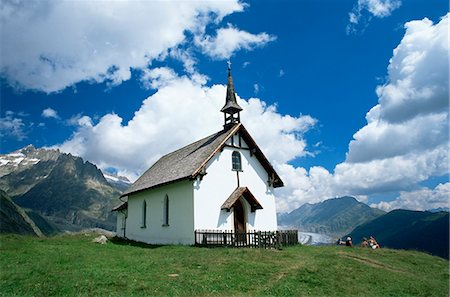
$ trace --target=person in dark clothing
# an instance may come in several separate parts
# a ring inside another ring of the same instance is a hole
[[[347,239],[345,243],[346,246],[348,247],[352,247],[353,246],[351,237],[347,237]]]

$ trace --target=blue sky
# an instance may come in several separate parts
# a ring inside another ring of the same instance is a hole
[[[90,160],[103,169],[113,170],[134,179],[164,153],[220,129],[222,116],[216,107],[223,104],[226,79],[226,61],[230,58],[237,95],[243,100],[243,121],[281,174],[287,186],[279,192],[278,207],[280,211],[288,211],[306,202],[316,202],[339,195],[356,195],[361,201],[387,210],[395,208],[424,209],[448,205],[448,69],[439,65],[448,65],[448,33],[443,31],[449,6],[443,1],[356,0],[342,1],[265,1],[189,3],[134,2],[117,4],[113,2],[6,2],[2,8],[2,29],[0,153],[7,153],[31,143],[38,147],[57,147]]]

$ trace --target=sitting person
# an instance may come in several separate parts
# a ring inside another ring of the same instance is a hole
[[[368,247],[369,246],[369,242],[368,242],[367,238],[364,237],[362,243],[361,242],[361,247]]]
[[[345,245],[345,241],[342,241],[341,238],[338,238],[336,242],[336,245]]]
[[[380,246],[377,242],[373,236],[370,236],[369,242],[369,246],[373,249],[381,248],[380,247]]]
[[[346,246],[348,247],[352,247],[353,246],[351,237],[347,237],[347,239],[345,243]]]

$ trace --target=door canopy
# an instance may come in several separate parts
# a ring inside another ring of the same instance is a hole
[[[242,197],[250,204],[251,208],[251,212],[257,211],[255,210],[258,209],[263,209],[263,208],[256,198],[254,196],[247,187],[237,187],[231,194],[221,207],[221,209],[225,209],[226,211],[230,211],[230,210],[239,199],[241,197]]]

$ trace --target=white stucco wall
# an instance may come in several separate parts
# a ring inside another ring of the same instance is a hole
[[[232,151],[239,151],[241,155],[242,165],[242,172],[239,172],[240,187],[247,186],[263,208],[254,212],[250,212],[248,203],[244,200],[244,205],[247,215],[246,219],[247,225],[247,230],[270,231],[277,230],[277,226],[275,200],[273,192],[273,188],[268,186],[268,174],[254,155],[251,158],[249,150],[225,147],[222,152],[220,152],[208,162],[206,170],[207,173],[202,180],[198,179],[194,182],[194,212],[195,216],[194,225],[195,229],[209,229],[230,230],[234,230],[233,211],[228,212],[221,210],[221,206],[229,196],[237,187],[237,176],[236,171],[232,171]],[[237,136],[233,141],[235,146],[240,143]],[[241,147],[248,147],[245,142],[241,139]],[[228,141],[227,145],[231,145],[231,141]]]
[[[130,195],[128,199],[128,216],[126,224],[126,238],[134,240],[154,244],[194,244],[194,223],[193,194],[192,181],[182,181],[142,192],[136,194]],[[167,194],[169,198],[169,226],[163,226],[164,199]],[[146,217],[146,228],[141,227],[142,223],[142,209],[144,198],[147,206]]]

